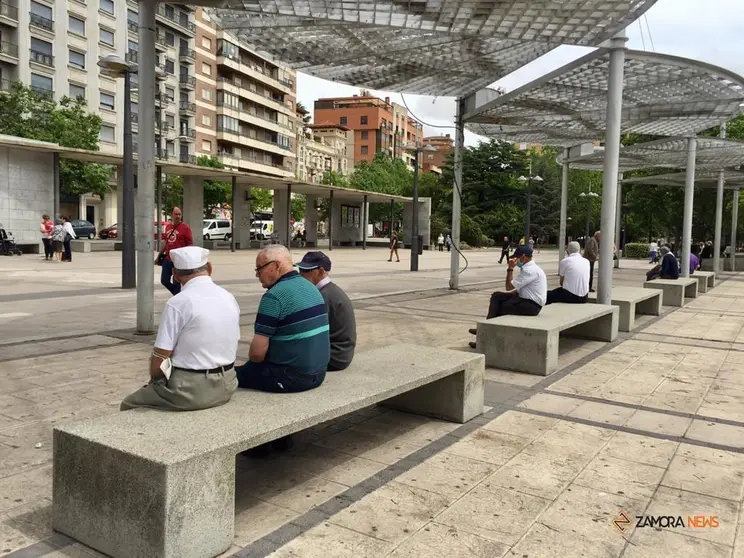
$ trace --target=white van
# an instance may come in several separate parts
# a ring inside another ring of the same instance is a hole
[[[231,224],[229,220],[209,219],[205,219],[203,222],[203,240],[230,240],[232,235],[231,232]]]
[[[274,231],[274,225],[272,220],[263,220],[261,221],[257,220],[252,223],[251,234],[250,232],[251,239],[260,240],[266,240],[270,239],[272,234]]]

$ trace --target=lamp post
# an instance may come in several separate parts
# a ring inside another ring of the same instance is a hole
[[[586,199],[586,212],[585,235],[585,242],[589,238],[590,230],[590,219],[591,207],[592,199],[600,197],[597,193],[593,192],[591,190],[587,193],[583,192],[578,196]]]
[[[134,215],[134,185],[131,104],[131,74],[136,72],[136,68],[115,54],[100,58],[97,65],[105,71],[101,72],[115,78],[124,77],[124,128],[123,151],[123,190],[122,194],[123,204],[122,213],[123,221],[121,229],[122,233],[122,260],[121,285],[123,289],[136,288],[136,265]]]
[[[527,203],[525,217],[525,232],[524,230],[525,245],[529,244],[531,224],[531,191],[533,182],[542,183],[544,180],[538,175],[532,176],[531,171],[531,165],[530,168],[530,177],[522,176],[518,177],[519,182],[528,184],[527,189]]]
[[[418,197],[419,197],[418,185],[419,175],[419,157],[421,152],[429,152],[436,151],[437,148],[431,145],[422,146],[414,145],[412,146],[406,146],[406,150],[413,153],[414,157],[413,191],[412,210],[412,222],[411,254],[410,271],[418,271],[419,249]]]

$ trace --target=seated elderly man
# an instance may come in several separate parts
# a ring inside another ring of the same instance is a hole
[[[560,287],[552,290],[547,293],[547,300],[546,304],[559,303],[570,303],[575,304],[586,303],[588,298],[589,288],[590,262],[580,255],[580,246],[578,242],[573,241],[568,244],[566,251],[568,256],[560,261],[559,268]]]
[[[162,317],[150,362],[150,382],[123,400],[121,410],[145,407],[176,411],[186,411],[204,409],[225,404],[230,400],[237,387],[236,373],[233,369],[240,334],[239,323],[240,309],[235,299],[229,292],[213,283],[211,277],[212,267],[208,260],[209,251],[200,247],[190,246],[170,250],[170,256],[174,267],[173,276],[183,289],[167,302]]]
[[[663,245],[660,249],[660,254],[661,258],[660,263],[655,266],[647,273],[647,282],[658,278],[663,279],[678,279],[680,274],[678,263],[675,257],[671,252],[669,245]]]
[[[273,245],[260,251],[257,256],[255,274],[266,291],[261,299],[257,313],[254,328],[255,333],[249,349],[249,361],[236,368],[240,387],[280,393],[305,391],[320,386],[324,380],[330,357],[330,344],[328,318],[325,301],[319,290],[295,271],[289,250],[281,245]]]
[[[491,295],[487,319],[507,315],[537,316],[546,302],[547,296],[547,279],[544,272],[532,259],[533,252],[532,248],[526,245],[520,245],[513,254],[513,258],[508,261],[508,265],[505,286],[506,292],[495,292]],[[513,279],[513,271],[515,266],[520,268],[520,274]],[[477,329],[473,328],[468,331],[473,335],[477,335]],[[469,342],[470,348],[476,348],[475,342]]]
[[[356,326],[354,310],[351,301],[343,290],[332,281],[328,275],[331,269],[331,261],[322,251],[312,251],[306,253],[302,260],[297,264],[300,274],[318,288],[326,304],[328,315],[330,339],[330,360],[328,366],[328,371],[338,371],[346,369],[351,363],[354,355],[356,340]]]

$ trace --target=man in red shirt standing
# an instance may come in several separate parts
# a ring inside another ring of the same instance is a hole
[[[165,230],[163,248],[156,259],[155,263],[162,266],[161,277],[161,284],[167,288],[175,297],[181,290],[181,285],[177,281],[173,280],[173,264],[169,256],[170,250],[193,245],[193,237],[191,229],[188,224],[182,222],[182,212],[180,208],[174,207],[172,213],[172,222],[167,224]]]

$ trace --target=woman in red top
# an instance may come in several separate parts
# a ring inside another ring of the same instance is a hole
[[[54,227],[54,223],[46,213],[42,217],[42,221],[40,224],[40,230],[42,237],[42,241],[44,245],[45,256],[45,260],[53,260],[53,254],[51,236],[52,231]]]
[[[173,280],[173,265],[169,257],[170,250],[193,245],[193,237],[191,229],[187,224],[182,222],[182,212],[180,208],[174,206],[172,214],[172,222],[167,224],[165,230],[163,248],[156,259],[155,263],[162,266],[161,277],[161,284],[167,288],[175,297],[180,291],[182,286],[178,282]]]

